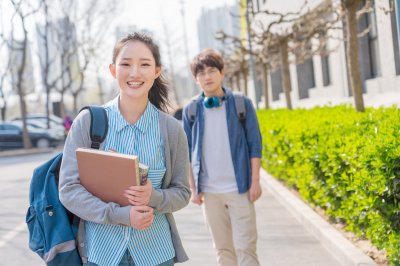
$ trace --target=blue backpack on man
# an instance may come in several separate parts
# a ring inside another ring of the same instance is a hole
[[[31,250],[35,252],[44,260],[47,265],[68,266],[80,265],[87,261],[85,248],[83,242],[83,221],[78,217],[68,211],[62,204],[59,199],[58,182],[59,174],[62,158],[62,153],[60,153],[34,170],[30,186],[30,192],[29,199],[30,205],[27,212],[26,218],[29,234],[29,246]],[[88,106],[81,109],[88,109],[91,115],[90,136],[92,142],[91,148],[99,149],[100,145],[104,140],[107,134],[108,128],[108,124],[107,115],[104,108],[99,106]]]

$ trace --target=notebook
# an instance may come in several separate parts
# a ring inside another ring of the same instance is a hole
[[[105,202],[113,202],[117,203],[121,206],[125,206],[129,205],[129,201],[123,194],[128,187],[141,184],[141,180],[139,170],[139,163],[136,155],[129,155],[115,152],[86,148],[77,148],[76,153],[81,184],[91,193]]]

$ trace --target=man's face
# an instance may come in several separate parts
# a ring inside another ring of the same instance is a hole
[[[224,77],[224,73],[222,69],[221,72],[218,68],[214,67],[210,67],[206,66],[203,70],[199,71],[196,76],[196,82],[201,88],[204,92],[205,96],[213,96],[217,95],[217,92],[221,89],[222,83]]]

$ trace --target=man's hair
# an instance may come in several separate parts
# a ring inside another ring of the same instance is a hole
[[[222,71],[224,67],[224,63],[222,55],[217,51],[213,49],[209,48],[207,48],[200,52],[197,56],[193,58],[191,65],[191,70],[194,77],[196,77],[198,73],[199,72],[205,69],[205,67],[213,67],[217,68],[220,72]]]

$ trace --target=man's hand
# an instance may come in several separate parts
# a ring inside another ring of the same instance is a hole
[[[201,205],[203,202],[203,193],[197,194],[192,191],[191,199],[192,203],[199,205]]]
[[[147,181],[145,185],[139,186],[132,186],[125,190],[124,196],[128,198],[130,204],[134,206],[147,206],[150,200],[151,195],[152,191],[152,184],[149,178]]]
[[[248,197],[249,195],[249,200],[252,202],[256,202],[254,201],[258,200],[262,193],[261,185],[259,180],[255,181],[252,181],[251,188],[250,186]]]
[[[132,206],[130,210],[130,223],[132,227],[139,230],[143,230],[147,229],[152,225],[154,217],[153,212],[153,208],[146,206]]]

